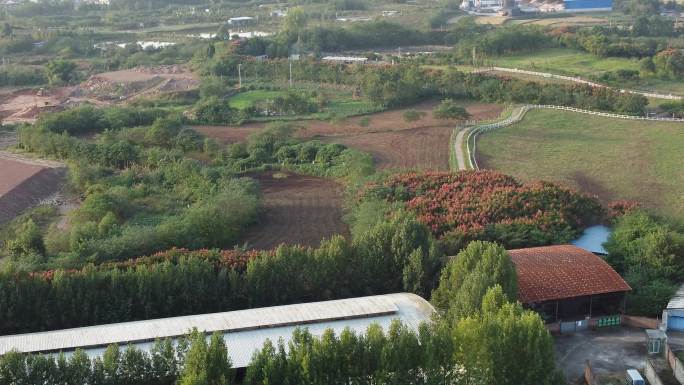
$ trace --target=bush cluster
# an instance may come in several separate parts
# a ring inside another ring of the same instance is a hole
[[[527,184],[521,184],[513,178],[493,171],[467,171],[456,173],[413,173],[392,175],[378,182],[372,182],[362,190],[360,200],[380,200],[403,203],[408,210],[416,214],[421,222],[427,225],[435,236],[440,239],[450,253],[457,251],[470,241],[476,239],[494,241],[511,248],[567,242],[577,235],[585,226],[600,222],[604,216],[604,212],[598,200],[549,183],[542,182]]]

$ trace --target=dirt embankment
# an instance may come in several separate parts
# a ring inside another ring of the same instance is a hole
[[[62,188],[67,169],[45,162],[37,162],[11,155],[5,156],[0,151],[0,223],[5,223],[29,208],[36,205],[45,199],[53,195]]]
[[[342,219],[343,187],[338,183],[329,179],[307,176],[286,172],[267,172],[249,175],[260,183],[262,190],[264,202],[264,210],[257,224],[251,227],[241,241],[250,247],[258,249],[270,249],[282,244],[297,244],[314,247],[319,245],[321,240],[337,234],[348,235],[348,228]]]
[[[40,113],[47,112],[59,111],[71,106],[87,103],[100,107],[123,102],[137,98],[197,89],[199,85],[199,78],[183,66],[172,65],[168,66],[142,67],[124,70],[103,73],[94,75],[79,85],[49,89],[25,89],[7,93],[0,97],[0,117],[3,123],[11,123],[34,122]]]

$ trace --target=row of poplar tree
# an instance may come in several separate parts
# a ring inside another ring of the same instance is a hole
[[[321,336],[313,336],[305,329],[297,329],[288,341],[268,341],[253,356],[252,361],[240,381],[248,385],[387,384],[547,385],[563,384],[563,378],[555,367],[553,341],[538,314],[523,309],[515,300],[517,281],[514,267],[505,249],[493,243],[476,241],[471,243],[446,265],[441,275],[439,287],[432,293],[432,301],[437,311],[433,320],[420,326],[417,331],[396,320],[387,331],[375,324],[370,326],[365,333],[356,333],[348,329],[337,335],[330,329]],[[101,357],[90,358],[81,350],[69,355],[29,355],[13,352],[0,357],[0,385],[81,385],[147,385],[151,384],[166,385],[235,384],[236,378],[224,339],[217,332],[209,338],[194,330],[188,336],[177,341],[159,340],[147,352],[130,345],[121,351],[117,345],[109,346]]]

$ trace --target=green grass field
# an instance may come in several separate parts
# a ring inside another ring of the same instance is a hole
[[[487,64],[492,64],[497,66],[532,70],[542,72],[547,72],[572,76],[578,76],[588,79],[597,77],[605,72],[623,69],[632,70],[639,70],[639,64],[637,59],[621,58],[612,57],[602,58],[583,52],[560,48],[554,48],[526,54],[497,57],[487,59]],[[641,79],[637,84],[620,84],[620,86],[638,89],[667,93],[684,94],[684,80],[664,80],[649,77]]]
[[[640,200],[648,209],[666,216],[684,217],[684,150],[684,123],[646,122],[613,119],[553,110],[533,110],[520,123],[482,135],[477,143],[477,155],[481,167],[496,169],[526,181],[537,180],[547,180],[597,195],[605,202],[620,199]]]
[[[494,64],[498,66],[525,69],[532,69],[543,72],[545,71],[570,75],[590,76],[598,76],[607,71],[611,71],[622,69],[639,70],[639,65],[638,60],[634,59],[620,58],[599,58],[593,55],[583,52],[567,49],[557,48],[555,49],[545,49],[535,53],[531,53],[498,57],[489,59]]]
[[[250,106],[257,101],[271,99],[285,94],[285,91],[256,90],[253,91],[241,92],[233,96],[228,99],[229,105],[234,108],[240,109],[244,109]]]
[[[363,98],[353,97],[351,92],[342,90],[329,90],[326,89],[317,91],[324,93],[328,98],[328,102],[326,106],[317,112],[305,115],[292,115],[272,117],[256,117],[253,121],[289,120],[312,119],[330,119],[334,118],[339,119],[347,117],[376,112],[382,109],[372,104],[369,100]],[[286,94],[286,90],[256,90],[238,93],[227,100],[231,107],[239,109],[245,109],[257,101],[269,99]]]

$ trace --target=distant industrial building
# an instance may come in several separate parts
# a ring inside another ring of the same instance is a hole
[[[0,355],[13,350],[28,353],[70,352],[81,347],[89,356],[101,356],[109,344],[132,344],[143,350],[149,350],[156,339],[181,337],[194,328],[206,333],[222,332],[234,368],[243,368],[248,366],[255,351],[260,350],[267,339],[276,342],[282,338],[286,344],[297,327],[305,327],[315,336],[320,336],[328,329],[332,329],[337,335],[347,328],[361,334],[372,324],[379,324],[386,332],[395,318],[416,332],[421,323],[430,321],[434,309],[426,300],[414,294],[401,293],[394,294],[253,309],[220,313],[187,316],[104,325],[46,332],[5,336],[0,336]]]
[[[366,63],[369,59],[365,57],[342,56],[326,56],[322,58],[323,61],[334,62],[351,64],[352,63]]]
[[[463,0],[460,8],[471,13],[482,15],[494,15],[499,14],[509,16],[514,16],[523,13],[560,13],[595,12],[612,11],[612,0],[540,0]]]
[[[564,0],[563,3],[565,12],[593,12],[608,11],[612,11],[613,5],[613,0]]]
[[[572,245],[554,246],[509,250],[509,254],[518,274],[518,296],[520,301],[528,307],[537,311],[550,321],[583,319],[587,317],[618,314],[624,312],[624,295],[632,289],[618,273],[600,257],[588,251]]]

